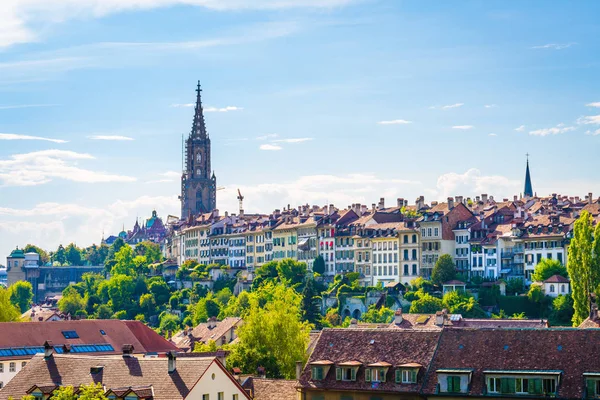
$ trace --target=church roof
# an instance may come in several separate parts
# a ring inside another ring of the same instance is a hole
[[[526,170],[525,182],[524,191],[524,196],[527,197],[533,197],[533,192],[530,174],[529,165],[528,161],[527,159]]]

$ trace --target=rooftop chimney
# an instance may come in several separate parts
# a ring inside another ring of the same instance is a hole
[[[513,196],[513,201],[517,202],[516,201],[518,200],[518,196],[516,195]]]
[[[376,204],[374,203],[372,203],[372,212],[375,212],[376,208]]]
[[[300,378],[301,372],[302,374],[303,362],[301,361],[296,361],[296,371],[295,369],[296,380],[299,380]]]
[[[447,200],[448,205],[448,209],[450,209],[450,210],[454,208],[454,198],[452,197],[448,197]]]
[[[65,344],[61,347],[63,348],[63,353],[70,353],[71,351],[71,344]]]
[[[402,323],[403,319],[403,313],[402,308],[399,308],[395,311],[394,322],[397,326],[398,325]]]
[[[132,344],[124,344],[122,347],[122,352],[124,357],[130,357],[133,355],[134,347]]]
[[[177,353],[173,351],[169,351],[167,354],[168,362],[168,373],[170,374],[176,371],[176,363]]]
[[[44,342],[44,357],[47,358],[52,357],[54,351],[53,342],[48,340]]]
[[[397,201],[397,206],[401,208],[402,207],[404,206],[404,199],[402,198],[398,198]]]
[[[358,324],[358,322],[355,318],[351,319],[350,323],[349,328],[357,328]]]
[[[481,201],[482,199],[483,203],[487,203],[488,197],[488,195],[486,194],[481,194]]]
[[[593,195],[591,191],[588,195],[588,204],[592,205],[591,204],[593,203]]]
[[[208,319],[208,328],[211,329],[215,328],[217,324],[217,319],[216,317],[212,317]]]
[[[258,366],[257,369],[257,375],[261,378],[265,378],[266,376],[266,371],[264,367],[260,366]]]
[[[448,310],[444,309],[441,311],[436,312],[435,319],[435,325],[440,327],[444,325],[445,318],[446,318],[447,311]]]
[[[378,208],[380,209],[384,209],[385,207],[384,208],[385,203],[385,200],[382,196],[379,201]]]
[[[419,196],[416,200],[416,207],[417,211],[418,211],[424,207],[424,196]]]

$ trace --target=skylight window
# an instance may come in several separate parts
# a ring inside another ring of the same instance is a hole
[[[67,339],[75,339],[79,338],[79,336],[76,331],[62,331],[63,336]]]

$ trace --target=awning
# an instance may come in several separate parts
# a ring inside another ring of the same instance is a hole
[[[298,248],[304,250],[309,250],[309,238],[300,238],[298,244]]]

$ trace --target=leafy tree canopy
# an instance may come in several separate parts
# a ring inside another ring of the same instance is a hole
[[[9,293],[11,302],[16,306],[17,306],[21,313],[23,313],[28,310],[31,306],[33,297],[33,292],[31,283],[27,281],[17,281],[8,288]]]
[[[560,275],[564,277],[568,278],[568,273],[566,267],[559,261],[555,259],[549,259],[543,258],[536,266],[534,272],[531,277],[533,281],[542,282],[554,275]]]
[[[435,265],[433,269],[432,276],[432,280],[435,284],[440,285],[448,281],[455,279],[457,273],[455,265],[451,255],[445,254],[440,256]]]

